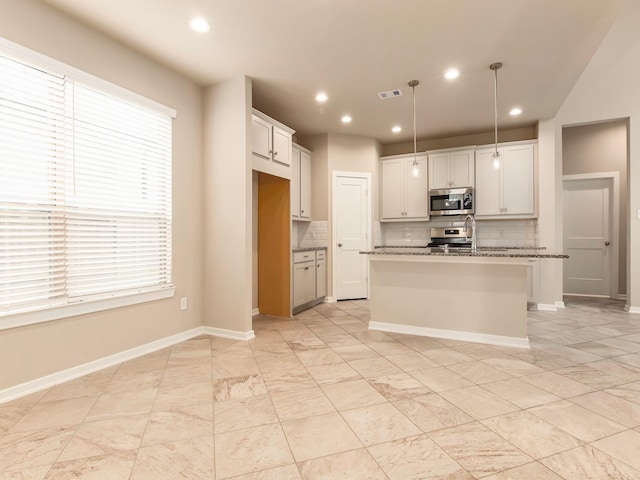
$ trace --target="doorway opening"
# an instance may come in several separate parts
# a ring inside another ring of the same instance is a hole
[[[627,291],[627,242],[629,197],[627,189],[627,177],[629,156],[628,143],[629,119],[617,119],[585,124],[562,127],[563,212],[563,249],[571,256],[563,265],[563,291],[567,294],[610,297],[616,299],[625,299]]]

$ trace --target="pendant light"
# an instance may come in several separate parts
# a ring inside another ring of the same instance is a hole
[[[419,80],[413,80],[408,82],[408,86],[412,87],[413,97],[413,132],[414,154],[414,159],[412,163],[412,174],[415,178],[419,176],[419,165],[417,160],[417,156],[416,121],[416,110],[415,91],[415,87],[419,84]]]
[[[489,68],[494,71],[494,123],[495,145],[495,149],[492,155],[493,166],[496,170],[500,168],[500,154],[498,151],[498,109],[497,105],[498,91],[498,71],[504,64],[497,62],[492,64],[491,64]]]

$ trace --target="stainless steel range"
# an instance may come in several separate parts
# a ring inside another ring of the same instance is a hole
[[[464,227],[431,227],[431,242],[426,246],[431,247],[440,247],[444,248],[446,246],[449,248],[471,248],[473,235],[473,230],[470,226],[466,231]]]

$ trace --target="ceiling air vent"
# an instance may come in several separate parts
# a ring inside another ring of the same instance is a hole
[[[394,90],[383,92],[381,92],[377,94],[380,99],[382,100],[390,98],[398,97],[403,95],[401,90],[400,89],[396,89]]]

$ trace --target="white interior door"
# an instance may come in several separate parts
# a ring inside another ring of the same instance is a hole
[[[334,183],[334,189],[333,222],[335,230],[334,235],[336,242],[334,246],[335,260],[336,291],[334,293],[336,300],[368,298],[368,281],[367,277],[368,265],[367,257],[358,252],[368,249],[369,215],[369,204],[368,195],[369,179],[365,177],[337,176]]]
[[[611,296],[611,243],[610,207],[611,189],[609,179],[602,179],[567,180],[563,181],[564,199],[563,232],[564,238],[564,251],[570,258],[565,260],[563,269],[564,283],[564,294]]]

